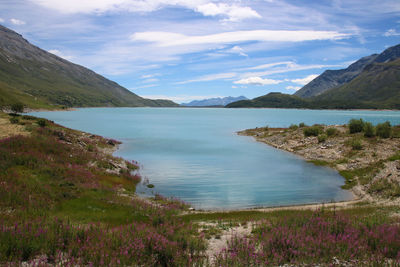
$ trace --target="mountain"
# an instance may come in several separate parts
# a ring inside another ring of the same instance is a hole
[[[373,62],[379,55],[375,54],[365,57],[364,57],[352,64],[346,69],[334,70],[327,70],[300,89],[294,95],[304,98],[307,98],[319,95],[330,89],[344,84],[354,79],[357,75],[361,73],[365,66]]]
[[[400,57],[393,61],[384,60],[385,63],[374,63],[367,66],[365,68],[359,75],[350,82],[339,87],[329,90],[313,99],[315,105],[334,108],[368,108],[391,109],[400,109]]]
[[[308,107],[308,101],[301,98],[297,96],[289,95],[276,92],[273,92],[266,95],[255,98],[251,100],[244,100],[231,103],[225,107],[232,108],[237,108],[246,107],[259,108],[263,107],[274,108],[304,108]]]
[[[318,81],[322,84],[334,83],[341,84],[331,88],[325,88],[323,92],[315,91],[310,91],[313,95],[311,97],[297,94],[291,95],[276,93],[272,93],[247,101],[240,101],[229,104],[227,107],[265,107],[288,108],[332,109],[400,109],[400,44],[387,49],[378,55],[373,55],[365,57],[354,63],[344,70],[332,71],[334,74],[329,77],[342,77],[338,80],[329,80],[327,77],[328,70],[307,85],[316,85]],[[361,68],[362,69],[358,74],[354,76]]]
[[[364,57],[352,64],[346,69],[334,70],[327,70],[302,88],[295,93],[294,95],[304,98],[308,98],[320,95],[325,92],[333,88],[346,84],[350,82],[360,74],[364,69],[367,66],[374,63],[382,63],[389,62],[395,60],[400,57],[400,45],[396,45],[387,49],[380,54],[375,54],[365,57]]]
[[[125,88],[86,68],[68,61],[45,51],[31,44],[19,34],[7,28],[0,25],[0,106],[9,105],[16,102],[21,102],[31,108],[79,107],[114,106],[127,106],[134,107],[147,106],[151,107],[166,106],[179,106],[175,103],[167,100],[155,100],[145,99],[131,92]]]
[[[229,97],[219,98],[212,98],[201,100],[195,100],[188,103],[184,103],[180,105],[182,106],[195,107],[214,106],[225,106],[233,102],[244,100],[248,100],[249,99],[244,96],[235,97],[227,96]]]

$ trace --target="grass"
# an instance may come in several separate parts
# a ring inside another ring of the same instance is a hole
[[[109,173],[110,166],[118,166],[123,160],[102,153],[97,147],[112,147],[116,141],[67,129],[46,120],[40,127],[38,118],[20,116],[20,122],[31,129],[31,136],[13,136],[0,140],[0,264],[18,265],[23,260],[32,265],[56,264],[69,265],[98,265],[185,266],[192,262],[201,265],[206,261],[203,255],[205,247],[204,238],[200,236],[193,223],[184,221],[176,215],[187,207],[183,202],[158,196],[154,203],[132,197],[140,177],[131,174],[131,170],[137,169],[137,162],[126,162],[127,168],[121,169],[115,173]]]

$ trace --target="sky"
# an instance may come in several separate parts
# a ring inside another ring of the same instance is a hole
[[[292,94],[326,70],[344,68],[361,57],[381,52],[389,47],[400,43],[400,0],[322,0],[318,1],[304,0],[239,0],[223,1],[201,0],[6,0],[0,0],[0,24],[10,28],[23,35],[32,44],[75,63],[87,67],[143,97],[170,99],[178,103],[207,98],[242,95],[252,98],[272,92],[279,92]]]

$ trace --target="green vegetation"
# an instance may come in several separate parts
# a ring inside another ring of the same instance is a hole
[[[321,132],[322,134],[322,127],[317,125],[315,125],[313,126],[307,127],[303,129],[303,132],[306,137],[313,136],[318,136]]]
[[[352,138],[350,141],[350,144],[353,150],[361,150],[363,147],[361,139],[357,137],[354,137],[356,138]]]
[[[334,136],[338,134],[338,132],[336,128],[328,128],[326,131],[327,136],[330,137]]]
[[[295,124],[291,124],[289,127],[290,130],[296,130],[300,127]]]
[[[344,70],[332,71],[327,71],[315,79],[315,84],[310,83],[293,95],[273,93],[258,97],[251,100],[234,102],[226,106],[230,108],[251,107],[258,108],[262,107],[277,108],[296,108],[319,109],[400,109],[400,76],[400,58],[394,56],[385,60],[379,60],[386,55],[384,51],[382,54],[369,59],[361,59],[359,64],[355,64],[358,71],[354,72],[354,67],[349,67],[349,71]],[[399,45],[386,49],[399,51]],[[327,76],[335,76],[324,80],[323,76]],[[392,53],[398,55],[398,53]]]
[[[370,138],[375,136],[375,128],[372,124],[371,122],[366,122],[365,121],[363,130],[364,132],[364,136]]]
[[[388,122],[378,124],[376,127],[376,135],[382,138],[389,138],[391,135],[392,130],[390,122],[386,121]]]
[[[157,196],[154,203],[133,197],[139,177],[130,173],[137,168],[136,162],[126,162],[127,168],[117,167],[124,160],[103,153],[99,148],[111,147],[116,141],[64,128],[49,121],[28,116],[19,116],[21,124],[31,131],[30,136],[13,136],[0,140],[0,265],[15,266],[24,261],[30,266],[54,265],[95,266],[173,266],[204,265],[206,259],[203,255],[205,244],[193,224],[184,221],[176,215],[188,207],[183,203]],[[45,121],[46,127],[39,127],[40,121]],[[113,166],[111,172],[108,166]]]
[[[9,118],[10,123],[14,124],[18,124],[19,122],[19,118],[14,116]]]
[[[11,109],[14,114],[21,113],[24,111],[24,105],[21,103],[15,103],[11,105]]]
[[[60,109],[67,107],[124,106],[149,106],[153,107],[166,106],[178,106],[177,104],[167,100],[153,100],[141,98],[128,90],[113,82],[81,66],[77,65],[55,56],[30,44],[16,33],[0,25],[0,30],[4,37],[0,41],[0,107],[10,107],[16,103],[20,103],[30,108]],[[9,38],[13,40],[13,44],[11,50],[8,42]]]
[[[328,136],[325,134],[322,134],[318,135],[318,142],[321,143],[325,142],[327,140]]]
[[[350,134],[362,132],[364,128],[364,121],[361,119],[351,119],[348,124],[349,128],[349,130]]]

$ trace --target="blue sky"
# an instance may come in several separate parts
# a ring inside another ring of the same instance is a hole
[[[300,1],[256,0],[249,1],[168,0],[0,0],[0,24],[19,32],[30,42],[50,52],[91,69],[118,83],[139,95],[151,98],[168,98],[179,103],[199,99],[222,96],[244,96],[252,98],[272,92],[293,93],[325,70],[343,68],[361,57],[380,52],[386,48],[400,43],[400,0],[364,0]]]

